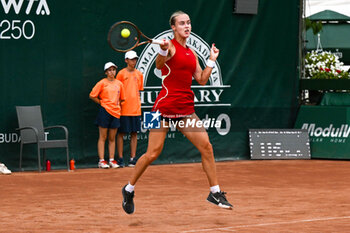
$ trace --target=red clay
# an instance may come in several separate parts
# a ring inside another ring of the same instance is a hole
[[[61,171],[44,172],[40,174],[36,172],[26,172],[0,176],[0,232],[350,232],[350,161],[302,160],[276,160],[274,161],[238,161],[217,163],[217,169],[221,187],[227,194],[228,199],[234,206],[233,211],[221,209],[205,201],[209,191],[207,180],[200,164],[156,165],[149,167],[136,186],[135,194],[136,212],[131,215],[125,214],[121,206],[122,197],[121,189],[131,175],[132,168],[110,170],[92,169],[78,169],[73,172]]]

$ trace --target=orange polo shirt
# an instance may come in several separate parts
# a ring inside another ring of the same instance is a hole
[[[117,118],[120,118],[121,112],[120,100],[125,100],[125,93],[123,85],[119,80],[115,79],[112,81],[110,81],[106,78],[104,78],[101,80],[95,85],[90,93],[90,96],[99,98],[101,102],[101,105],[108,113]]]
[[[131,72],[126,69],[128,68],[121,69],[118,73],[116,78],[122,82],[124,86],[125,92],[125,100],[122,104],[121,107],[121,115],[124,116],[140,116],[141,114],[141,108],[140,91],[143,90],[143,75],[139,70],[135,69],[135,70]]]

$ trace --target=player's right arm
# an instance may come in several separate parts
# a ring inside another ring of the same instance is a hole
[[[173,44],[169,40],[165,40],[164,44],[162,45],[160,45],[160,49],[167,51],[168,49],[168,52],[166,56],[159,54],[158,55],[156,59],[156,68],[158,69],[162,69],[165,63],[173,56],[175,52],[175,48]]]

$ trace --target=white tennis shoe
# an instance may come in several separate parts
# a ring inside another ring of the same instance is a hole
[[[119,168],[120,167],[115,160],[113,160],[109,162],[109,167],[112,168]]]
[[[0,173],[5,174],[7,175],[13,173],[2,163],[0,163]]]
[[[102,160],[104,161],[100,161],[98,164],[99,169],[100,168],[107,169],[109,168],[109,166],[105,160]]]

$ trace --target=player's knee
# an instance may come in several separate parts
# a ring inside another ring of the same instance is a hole
[[[163,147],[163,144],[158,143],[156,144],[152,144],[148,146],[146,154],[145,154],[150,163],[156,160],[159,156],[162,151]]]
[[[148,151],[147,156],[150,161],[151,162],[155,161],[159,156],[162,150],[162,147],[156,147],[158,148],[153,148],[153,149]]]
[[[156,160],[159,156],[159,154],[155,153],[148,153],[146,157],[148,161],[149,164]]]
[[[205,155],[209,154],[213,154],[213,149],[212,144],[208,141],[204,143],[201,145],[201,150],[202,154],[206,154]]]

